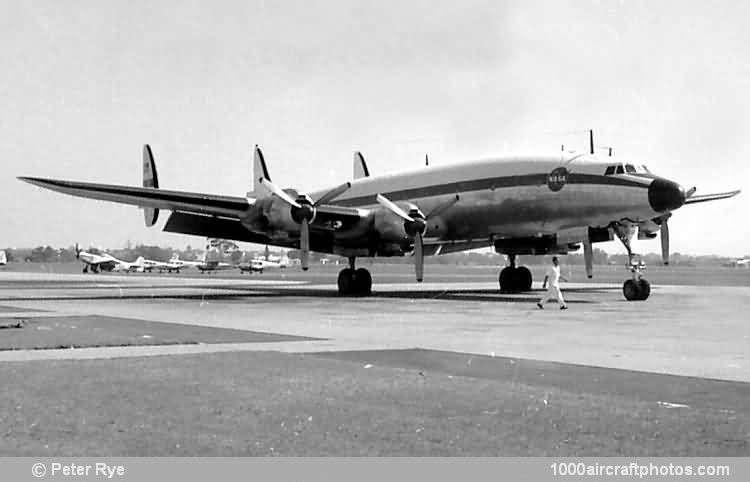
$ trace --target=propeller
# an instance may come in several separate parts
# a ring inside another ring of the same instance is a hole
[[[78,243],[75,244],[75,249],[76,259],[80,259],[80,254],[82,250],[79,247]]]
[[[300,194],[296,200],[280,188],[266,178],[260,178],[260,184],[272,194],[290,205],[292,219],[300,225],[300,239],[301,265],[302,269],[306,271],[309,267],[310,238],[309,225],[315,218],[317,208],[329,202],[342,194],[351,187],[351,183],[347,182],[332,189],[323,194],[317,201],[313,201],[311,197],[305,194]]]
[[[431,211],[426,216],[415,206],[407,213],[397,205],[381,194],[376,195],[377,202],[395,214],[404,219],[404,230],[408,236],[414,238],[414,251],[416,280],[420,283],[423,279],[424,257],[423,235],[426,231],[427,225],[427,219],[436,215],[453,205],[460,199],[458,193],[453,197],[444,203],[439,205]]]
[[[667,219],[664,219],[661,225],[660,235],[662,255],[663,264],[668,266],[669,262],[669,256],[670,252],[669,247],[669,231]]]

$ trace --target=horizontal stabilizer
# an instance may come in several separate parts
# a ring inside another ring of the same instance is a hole
[[[741,192],[739,189],[734,191],[720,193],[700,195],[693,195],[689,197],[685,200],[685,204],[697,203],[711,201],[722,199],[730,198],[735,196]]]

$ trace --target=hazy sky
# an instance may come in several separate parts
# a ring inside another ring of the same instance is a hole
[[[353,150],[363,150],[373,174],[420,166],[427,151],[433,164],[488,157],[505,152],[587,146],[585,129],[595,128],[598,143],[613,145],[618,153],[641,157],[653,171],[706,193],[739,188],[746,190],[735,199],[683,207],[670,220],[673,250],[685,253],[735,255],[749,254],[750,170],[750,6],[747,2],[627,1],[323,1],[45,1],[21,2],[0,0],[0,204],[0,246],[67,245],[75,243],[120,247],[128,240],[177,246],[202,246],[201,238],[165,233],[145,226],[137,208],[69,197],[20,183],[15,176],[28,175],[140,185],[142,143],[152,144],[162,187],[237,195],[251,189],[251,146],[262,146],[274,181],[284,186],[306,189],[338,184],[351,178]],[[638,251],[659,251],[658,241],[635,243]]]

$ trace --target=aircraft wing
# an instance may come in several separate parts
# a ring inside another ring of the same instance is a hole
[[[156,188],[115,185],[31,177],[18,177],[19,180],[55,191],[75,196],[138,206],[214,216],[219,216],[236,220],[246,213],[254,200],[242,197],[167,190]],[[344,223],[358,221],[364,214],[359,209],[329,205],[322,205],[317,208],[319,222],[340,221]]]
[[[685,204],[689,204],[716,200],[730,198],[740,193],[740,190],[733,191],[721,193],[699,195],[693,195],[689,197],[685,200]]]

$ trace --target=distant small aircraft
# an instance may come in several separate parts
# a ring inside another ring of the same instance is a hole
[[[7,258],[6,253],[4,250],[0,250],[0,266],[3,266],[7,264]]]
[[[724,264],[724,266],[731,267],[737,267],[746,268],[750,267],[750,258],[745,258],[743,259],[736,259],[732,260],[727,263]]]
[[[107,253],[98,254],[81,250],[77,243],[75,247],[76,258],[81,260],[84,264],[83,273],[88,273],[89,269],[94,273],[101,271],[116,272],[144,272],[144,257],[138,257],[135,262],[128,262],[118,259]]]
[[[196,268],[204,263],[201,261],[187,261],[179,259],[179,254],[175,253],[166,264],[166,271],[170,273],[174,272],[179,273],[181,269],[186,268],[192,267]]]
[[[168,262],[164,262],[147,259],[143,259],[144,271],[150,273],[157,269],[160,273],[166,270],[169,270]]]
[[[210,273],[218,271],[228,270],[237,268],[237,265],[232,264],[221,261],[223,249],[223,246],[235,245],[230,241],[226,241],[219,239],[209,239],[209,245],[206,246],[206,251],[203,260],[194,266],[203,273]]]
[[[238,266],[223,262],[213,260],[215,261],[205,261],[200,263],[196,265],[196,268],[203,273],[209,272],[213,272],[234,269]]]
[[[263,257],[257,256],[248,262],[239,263],[238,267],[242,273],[247,272],[257,272],[262,273],[266,269],[285,269],[291,265],[291,260],[285,255],[275,255],[271,254],[267,246]]]

